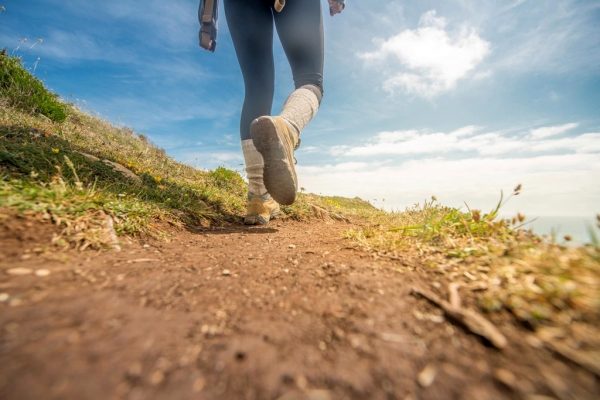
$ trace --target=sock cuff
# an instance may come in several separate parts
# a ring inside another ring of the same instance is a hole
[[[308,84],[300,87],[297,89],[305,89],[310,90],[317,98],[320,105],[323,95],[323,89],[320,87],[316,85],[312,84]]]

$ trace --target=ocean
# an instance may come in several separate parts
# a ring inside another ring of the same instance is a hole
[[[526,221],[532,221],[524,226],[524,228],[530,229],[537,234],[549,237],[554,237],[557,243],[565,243],[564,236],[568,235],[572,238],[571,243],[575,245],[582,245],[591,243],[591,239],[590,230],[593,230],[600,240],[600,233],[595,216],[591,217],[572,217],[540,216],[538,217],[528,217]]]

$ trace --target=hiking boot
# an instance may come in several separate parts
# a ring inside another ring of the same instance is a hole
[[[244,223],[247,225],[266,225],[270,220],[280,215],[281,211],[278,203],[271,198],[268,193],[263,196],[251,194],[248,195],[247,210],[246,216],[244,218]]]
[[[298,135],[293,127],[282,117],[262,116],[253,121],[250,128],[251,137],[257,150],[261,153],[264,161],[264,167],[263,178],[265,187],[274,200],[283,205],[291,205],[295,200],[298,186],[295,168],[294,150],[298,147],[299,143]]]

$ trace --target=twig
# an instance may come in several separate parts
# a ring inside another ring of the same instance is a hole
[[[461,324],[471,332],[484,338],[492,344],[495,348],[501,349],[507,346],[507,340],[503,334],[489,321],[479,314],[471,310],[455,307],[451,304],[443,300],[433,293],[427,290],[421,288],[413,287],[411,293],[419,295],[423,297],[442,309],[448,316]]]
[[[138,259],[133,259],[125,261],[125,264],[144,263],[151,262],[156,262],[161,261],[157,259],[145,258],[140,258]]]
[[[448,285],[449,295],[449,301],[452,307],[459,309],[462,308],[460,295],[459,294],[458,289],[462,286],[458,283],[454,282],[455,283],[451,283]]]
[[[600,377],[600,364],[596,361],[585,355],[572,349],[564,344],[555,342],[548,340],[542,340],[542,342],[547,349],[572,362],[576,364],[582,368],[596,375],[596,377]]]

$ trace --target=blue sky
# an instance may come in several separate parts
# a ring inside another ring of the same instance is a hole
[[[524,184],[524,193],[506,206],[505,213],[522,211],[530,215],[566,215],[591,216],[600,210],[600,1],[592,0],[388,0],[348,0],[345,13],[326,20],[325,98],[319,114],[303,134],[303,146],[298,153],[300,185],[312,192],[361,197],[388,208],[400,209],[434,195],[447,205],[461,206],[464,200],[475,208],[492,209],[501,189],[509,192],[518,183]],[[82,0],[0,0],[5,9],[0,15],[0,46],[22,57],[28,68],[66,99],[105,118],[144,133],[176,159],[204,169],[223,165],[242,171],[237,119],[243,98],[242,81],[223,13],[221,20],[217,53],[204,52],[197,46],[196,0],[145,1],[107,0],[101,3]],[[278,42],[275,48],[277,84],[274,112],[278,112],[292,85],[289,67]]]

